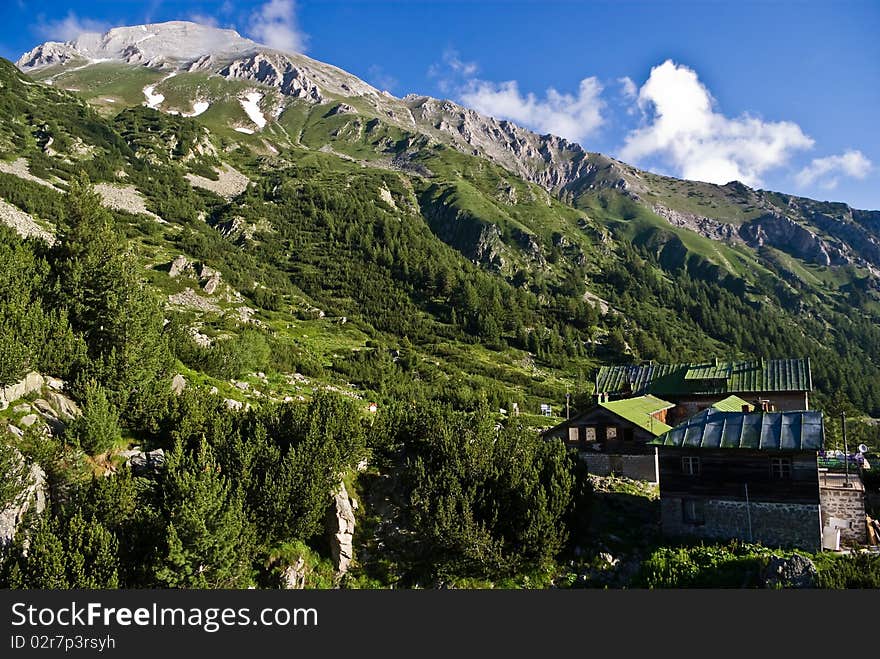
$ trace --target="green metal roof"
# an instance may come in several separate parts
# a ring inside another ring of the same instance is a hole
[[[600,367],[596,378],[596,393],[671,396],[693,394],[721,394],[796,391],[812,391],[812,382],[809,358],[793,359],[755,360],[732,362],[717,362],[674,364],[656,364]]]
[[[749,413],[720,411],[713,408],[708,408],[648,443],[668,447],[714,449],[743,449],[773,451],[792,451],[821,450],[824,446],[824,429],[822,412],[816,411],[755,412]]]
[[[754,410],[754,405],[743,399],[735,395],[731,395],[713,404],[711,407],[716,409],[716,410],[728,412],[741,412],[744,405],[748,407],[749,411]]]
[[[663,410],[673,408],[674,404],[649,395],[632,398],[602,402],[599,405],[626,420],[653,434],[658,435],[672,429],[671,427],[655,418],[651,415]]]

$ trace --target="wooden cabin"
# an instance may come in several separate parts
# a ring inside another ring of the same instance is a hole
[[[824,429],[822,413],[817,411],[737,412],[709,408],[653,440],[651,444],[658,448],[662,532],[674,536],[695,536],[716,540],[736,539],[772,546],[800,548],[817,552],[823,544],[817,454],[824,446]]]
[[[578,451],[592,473],[603,475],[617,474],[640,480],[657,482],[656,449],[647,443],[672,428],[665,423],[668,410],[674,407],[673,403],[647,395],[629,399],[602,402],[543,433],[544,438],[558,438],[563,440],[567,446]]]
[[[601,367],[596,375],[595,391],[599,400],[613,400],[650,394],[675,403],[675,408],[668,413],[669,422],[674,425],[734,394],[759,409],[788,411],[809,409],[809,392],[813,390],[809,359],[765,359],[730,362],[715,360],[711,362],[675,364],[651,364]]]

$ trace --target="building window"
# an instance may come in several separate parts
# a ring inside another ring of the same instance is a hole
[[[705,523],[704,505],[704,501],[699,499],[682,499],[682,519],[684,524],[701,525]]]
[[[687,475],[695,476],[700,474],[700,458],[697,456],[684,456],[681,458],[682,464],[682,472]]]
[[[770,464],[771,478],[779,480],[789,479],[791,478],[792,466],[790,458],[772,457],[774,458],[770,458]]]

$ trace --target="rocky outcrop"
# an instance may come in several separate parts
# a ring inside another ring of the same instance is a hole
[[[286,56],[280,53],[259,52],[236,60],[219,70],[218,75],[230,79],[251,81],[278,88],[283,95],[307,100],[314,103],[322,103],[325,99],[318,85],[299,68]]]
[[[750,247],[757,248],[767,245],[777,248],[810,263],[827,266],[847,263],[847,258],[838,248],[826,242],[814,232],[787,216],[774,212],[769,212],[756,219],[742,225],[739,230],[739,235]]]
[[[651,211],[668,221],[671,225],[688,229],[713,240],[718,240],[735,243],[743,242],[733,225],[691,213],[680,212],[660,204],[654,204]]]
[[[300,556],[295,563],[286,567],[280,574],[280,585],[282,589],[304,589],[306,585],[307,568],[305,559]]]
[[[0,548],[12,542],[26,514],[31,511],[39,515],[45,510],[48,493],[45,473],[39,465],[33,463],[28,470],[25,488],[16,501],[0,511]],[[18,450],[14,449],[15,458],[24,464],[24,458]]]
[[[169,267],[168,273],[170,277],[175,278],[181,276],[192,276],[195,271],[192,265],[184,255],[178,255],[171,263]]]
[[[42,375],[31,370],[22,380],[15,384],[0,388],[0,410],[6,409],[9,404],[22,398],[30,394],[40,391],[46,382]]]
[[[169,302],[173,305],[193,309],[198,311],[207,312],[220,313],[221,308],[209,300],[199,295],[192,288],[188,287],[183,292],[175,294],[169,295]]]
[[[217,290],[221,280],[221,276],[220,272],[203,264],[202,265],[199,274],[199,280],[205,293],[212,294]]]
[[[327,511],[326,518],[326,529],[330,537],[331,556],[338,573],[346,573],[353,558],[353,536],[355,529],[355,523],[354,509],[357,505],[349,496],[344,483],[340,483],[339,487],[333,495],[333,499]]]

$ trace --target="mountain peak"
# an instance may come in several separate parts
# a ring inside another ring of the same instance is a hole
[[[164,63],[182,63],[196,60],[207,55],[217,58],[230,58],[260,49],[261,45],[242,36],[234,30],[214,27],[187,21],[171,21],[167,22],[114,28],[103,33],[87,32],[68,42],[47,42],[24,54],[17,62],[18,67],[26,71],[64,63],[73,59],[100,60],[119,60],[135,64],[160,65]]]

